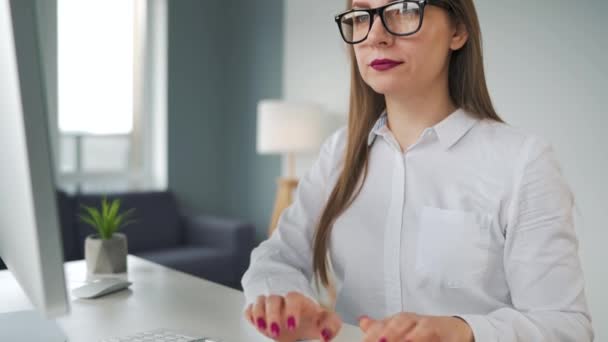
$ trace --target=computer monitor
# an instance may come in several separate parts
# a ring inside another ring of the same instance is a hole
[[[57,317],[68,312],[69,308],[63,264],[63,256],[52,168],[45,93],[42,71],[41,49],[39,45],[35,0],[0,0],[0,256],[31,301],[36,311],[0,314],[0,341],[67,341],[55,323],[48,319]]]

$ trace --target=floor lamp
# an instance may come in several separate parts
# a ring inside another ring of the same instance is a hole
[[[292,196],[298,184],[295,169],[295,157],[296,153],[314,152],[318,150],[325,136],[324,118],[325,114],[319,106],[313,104],[289,102],[280,100],[263,100],[258,103],[257,110],[257,153],[262,154],[280,154],[287,157],[287,173],[277,179],[277,188],[274,207],[268,231],[269,237],[276,227],[281,214],[292,202]]]

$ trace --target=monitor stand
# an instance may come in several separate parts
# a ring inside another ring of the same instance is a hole
[[[67,338],[55,322],[47,319],[39,313],[35,311],[19,311],[21,312],[4,313],[0,314],[0,341],[38,342],[66,342]]]

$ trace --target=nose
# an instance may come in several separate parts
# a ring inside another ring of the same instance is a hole
[[[386,30],[379,15],[376,14],[374,17],[373,23],[369,33],[367,39],[368,44],[377,45],[387,45],[391,42],[394,37]]]

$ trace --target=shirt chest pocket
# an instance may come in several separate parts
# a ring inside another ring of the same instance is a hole
[[[489,229],[491,216],[467,211],[437,208],[426,206],[421,209],[417,238],[416,251],[416,271],[423,277],[429,280],[438,282],[447,287],[463,287],[476,281],[487,272],[489,262],[490,234]]]

